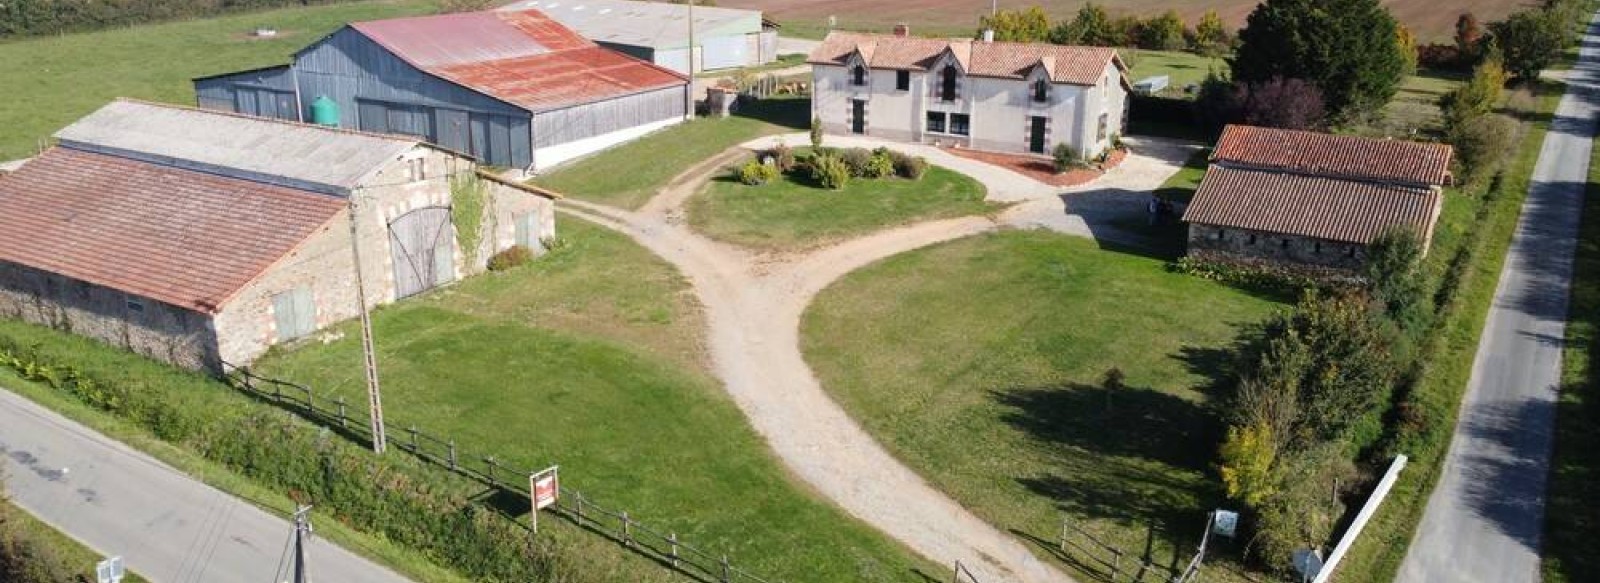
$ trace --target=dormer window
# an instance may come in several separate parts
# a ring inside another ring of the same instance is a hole
[[[1040,103],[1044,103],[1048,101],[1050,84],[1046,79],[1040,78],[1034,82],[1032,89],[1032,101]]]
[[[957,81],[959,73],[957,69],[954,65],[946,65],[941,74],[941,80],[940,97],[942,101],[950,102],[957,100]]]
[[[857,65],[851,68],[851,84],[857,86],[862,86],[866,85],[866,71],[865,66]]]

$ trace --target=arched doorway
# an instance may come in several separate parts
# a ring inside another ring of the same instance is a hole
[[[424,207],[407,213],[388,223],[397,299],[417,294],[454,279],[454,239],[451,227],[451,209],[447,207]]]

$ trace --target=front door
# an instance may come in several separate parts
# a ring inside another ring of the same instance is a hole
[[[451,226],[451,210],[447,207],[427,207],[410,212],[389,223],[391,255],[394,273],[397,299],[417,294],[452,280],[454,276],[454,264],[453,260],[454,238]]]
[[[865,101],[857,99],[852,100],[851,132],[855,134],[864,134],[864,121]]]
[[[1044,154],[1045,152],[1046,117],[1040,116],[1030,116],[1029,143],[1029,152]]]

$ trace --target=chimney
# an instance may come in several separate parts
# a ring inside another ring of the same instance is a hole
[[[893,26],[893,35],[897,37],[908,37],[910,32],[908,23],[900,23]]]
[[[985,28],[982,32],[982,42],[987,43],[992,43],[994,40],[994,30]]]

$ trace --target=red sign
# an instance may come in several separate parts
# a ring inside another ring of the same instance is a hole
[[[559,493],[559,484],[557,468],[553,467],[544,471],[532,475],[530,479],[534,510],[540,510],[556,503]]]

